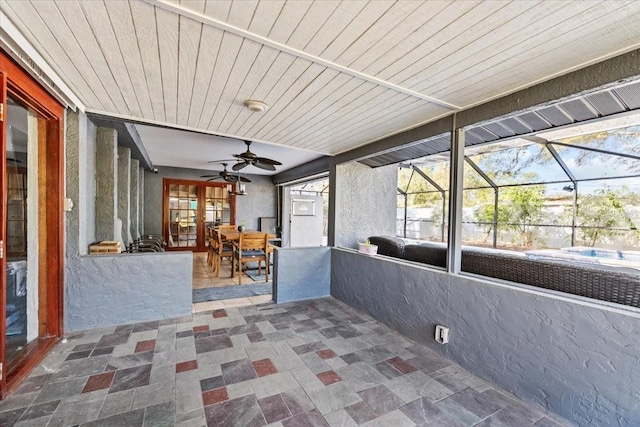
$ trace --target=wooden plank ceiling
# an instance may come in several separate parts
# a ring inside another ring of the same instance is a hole
[[[1,9],[85,104],[88,111],[283,145],[333,155],[434,119],[638,47],[640,42],[640,1],[354,1],[247,1],[166,0],[94,1],[3,0]],[[271,107],[263,114],[252,113],[241,104],[246,99],[261,99]]]

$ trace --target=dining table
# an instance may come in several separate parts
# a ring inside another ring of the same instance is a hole
[[[235,247],[238,246],[234,243],[239,241],[241,235],[246,234],[261,233],[265,233],[260,231],[251,229],[245,229],[241,232],[236,229],[220,229],[220,235],[223,240],[230,243]],[[270,243],[267,247],[267,258],[275,251],[276,246]],[[276,240],[277,236],[271,233],[266,233],[268,240]],[[234,271],[232,271],[232,277],[236,276]]]
[[[242,234],[263,233],[263,232],[256,230],[246,229],[241,232],[234,230],[226,230],[222,229],[224,230],[220,230],[220,234],[223,240],[226,240],[231,242],[239,240]],[[276,238],[275,234],[266,233],[269,240],[272,240]]]

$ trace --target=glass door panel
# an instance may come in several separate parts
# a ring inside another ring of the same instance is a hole
[[[61,141],[63,125],[64,108],[0,50],[0,162],[0,271],[0,399],[20,384],[45,356],[62,334],[61,321],[63,316],[61,299],[63,264],[62,245],[64,217],[62,206],[63,148]]]
[[[218,184],[205,184],[205,203],[204,226],[204,233],[208,229],[223,224],[231,224],[230,206],[229,197],[226,185],[221,186]]]
[[[207,229],[220,224],[232,224],[235,218],[232,201],[228,193],[226,184],[200,182],[196,181],[185,181],[166,179],[165,184],[165,219],[168,229],[168,247],[178,250],[206,251],[208,244]]]
[[[208,239],[206,239],[206,231],[211,228],[212,228],[221,223],[220,217],[217,214],[215,207],[215,203],[214,192],[215,188],[209,187],[205,187],[205,201],[204,205],[205,209],[204,214],[204,228],[205,232],[204,241],[206,246],[208,246]]]
[[[30,221],[27,214],[28,188],[37,196],[37,158],[34,168],[27,167],[33,164],[32,152],[38,148],[38,115],[8,96],[5,133],[6,147],[6,155],[5,176],[7,192],[7,207],[5,223],[6,231],[6,267],[4,271],[6,303],[5,308],[5,363],[10,364],[20,353],[28,343],[38,338],[38,307],[37,252],[31,250],[29,242],[37,242],[37,216],[35,222]],[[37,198],[31,202],[37,205]]]
[[[168,241],[169,247],[185,248],[190,247],[194,247],[198,246],[197,229],[198,193],[198,189],[197,185],[188,185],[170,184],[168,193],[169,223],[169,237]]]

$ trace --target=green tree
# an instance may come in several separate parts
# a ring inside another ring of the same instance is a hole
[[[624,200],[628,195],[624,191],[602,188],[592,194],[588,194],[581,196],[577,214],[577,224],[587,228],[579,228],[579,236],[582,245],[594,247],[598,241],[606,240],[610,241],[616,237],[626,234],[628,231],[623,229],[630,229],[637,233],[636,227],[628,213],[626,212]]]
[[[537,237],[538,229],[537,225],[543,221],[543,211],[545,196],[544,186],[532,185],[530,186],[524,186],[504,187],[499,189],[498,220],[498,224],[499,230],[510,231],[517,233],[519,240],[519,244],[525,247],[531,247],[534,243]],[[493,223],[494,207],[493,203],[488,203],[479,207],[476,211],[475,216],[477,221],[489,223]]]

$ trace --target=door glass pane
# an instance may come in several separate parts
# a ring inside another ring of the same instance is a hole
[[[231,224],[231,206],[226,183],[173,184],[169,183],[167,194],[168,198],[167,213],[168,211],[169,234],[168,247],[182,248],[190,250],[205,250],[208,245],[208,229],[213,228],[221,224]]]
[[[38,119],[37,115],[9,97],[7,104],[6,149],[7,214],[6,219],[6,252],[7,260],[5,273],[6,285],[6,363],[10,362],[29,342],[38,337],[38,314],[37,251],[37,218],[29,218],[27,214],[28,190],[37,188],[37,158],[33,153],[37,153],[37,141]],[[37,191],[31,191],[29,199],[33,205],[37,205]]]
[[[230,224],[230,215],[225,210],[225,203],[228,207],[229,199],[226,184],[221,185],[211,184],[206,187],[205,216],[205,231],[209,228],[214,228],[221,224]]]
[[[171,184],[169,188],[169,247],[192,247],[197,245],[197,237],[196,226],[198,203],[197,197],[198,193],[197,185],[175,185]]]

